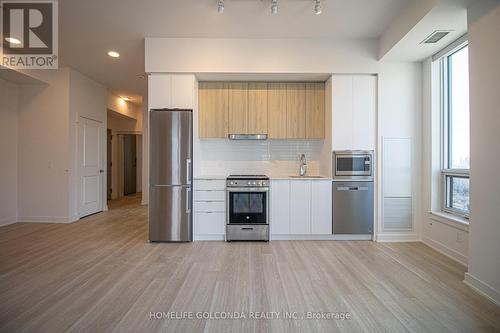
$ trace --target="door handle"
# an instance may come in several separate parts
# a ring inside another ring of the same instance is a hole
[[[248,227],[243,227],[242,230],[254,230],[254,228]]]
[[[191,213],[191,188],[187,188],[186,191],[186,213],[189,214]]]
[[[191,171],[191,167],[192,163],[191,159],[187,159],[186,162],[186,172],[187,180],[187,184],[191,184],[191,180],[192,176]]]
[[[104,171],[105,170],[101,169],[100,168],[99,173],[104,173]]]

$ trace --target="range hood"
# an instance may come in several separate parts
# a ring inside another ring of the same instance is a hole
[[[267,140],[268,136],[267,134],[229,134],[228,137],[231,140]]]

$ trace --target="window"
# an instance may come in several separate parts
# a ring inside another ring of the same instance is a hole
[[[469,85],[468,64],[468,45],[462,45],[441,58],[442,66],[443,98],[443,157],[442,178],[444,198],[443,203],[443,210],[450,213],[467,217],[469,216],[469,185],[470,151]]]

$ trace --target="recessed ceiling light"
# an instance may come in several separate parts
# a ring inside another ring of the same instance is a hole
[[[21,41],[18,39],[11,37],[7,37],[4,39],[8,42],[12,44],[16,44],[17,45],[21,44]]]
[[[315,0],[315,4],[314,9],[316,15],[320,15],[322,13],[321,0]]]
[[[121,100],[122,98],[124,101],[128,101],[131,99],[129,97],[125,96],[121,96]]]
[[[120,55],[118,52],[114,51],[109,51],[108,54],[109,56],[114,58],[118,58]]]

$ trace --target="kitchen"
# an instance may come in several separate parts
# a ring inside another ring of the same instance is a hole
[[[374,236],[376,174],[375,163],[377,75],[314,75],[275,75],[279,80],[273,79],[272,75],[265,75],[266,82],[259,75],[233,74],[230,80],[213,81],[206,75],[201,75],[208,80],[199,80],[196,74],[154,74],[149,75],[150,96],[151,162],[179,159],[169,155],[174,149],[155,148],[165,142],[174,147],[193,146],[192,152],[180,158],[180,165],[167,166],[184,178],[188,187],[192,176],[193,187],[170,197],[181,206],[170,210],[187,211],[181,225],[164,218],[170,214],[157,215],[161,207],[175,207],[175,202],[162,205],[165,195],[157,194],[164,185],[155,180],[157,176],[161,178],[165,165],[155,168],[150,175],[153,180],[150,195],[150,215],[151,241],[234,240],[372,240]],[[193,127],[169,121],[167,128],[156,126],[156,117],[167,117],[166,113],[191,113],[174,109],[191,110]],[[183,127],[193,136],[193,141],[156,141],[157,133],[170,132],[176,133]],[[165,157],[156,156],[156,151],[168,151]],[[252,80],[243,80],[252,76]],[[285,80],[287,76],[294,80]]]

